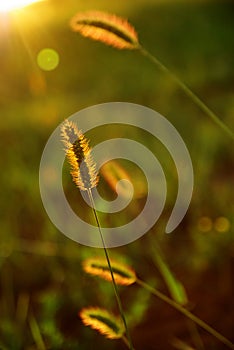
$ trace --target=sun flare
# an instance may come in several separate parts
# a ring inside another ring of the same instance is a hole
[[[43,1],[41,0],[4,0],[0,2],[0,12],[8,12],[25,7],[26,6],[32,4],[36,2]]]

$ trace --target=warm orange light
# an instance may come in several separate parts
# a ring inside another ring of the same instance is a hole
[[[26,6],[36,2],[43,1],[41,0],[3,0],[5,1],[1,1],[0,6],[0,12],[9,12]]]

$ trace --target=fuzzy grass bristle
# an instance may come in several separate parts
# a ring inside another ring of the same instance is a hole
[[[97,307],[88,307],[83,309],[82,309],[79,314],[83,322],[86,326],[90,326],[93,329],[97,330],[107,338],[112,339],[117,339],[122,338],[122,337],[124,333],[124,327],[120,319],[108,311],[104,309]]]
[[[73,31],[78,32],[82,35],[91,39],[102,42],[106,44],[114,47],[118,49],[135,49],[139,47],[138,37],[136,32],[133,26],[131,26],[127,20],[122,18],[115,15],[104,12],[98,11],[90,11],[82,13],[78,13],[72,18],[70,22],[70,26]]]
[[[99,277],[111,282],[112,280],[110,270],[107,263],[105,259],[99,258],[90,258],[83,261],[83,267],[84,271],[92,275],[99,276]],[[116,284],[123,285],[130,285],[136,282],[137,279],[136,274],[134,270],[128,266],[119,262],[111,260],[111,263],[112,269]]]
[[[72,178],[77,187],[82,190],[87,190],[97,186],[98,178],[95,164],[92,158],[91,151],[88,141],[83,134],[77,127],[75,123],[67,120],[62,124],[61,131],[62,140],[65,146],[66,155],[69,162],[71,166],[71,172]]]

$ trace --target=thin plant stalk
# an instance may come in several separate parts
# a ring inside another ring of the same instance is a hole
[[[130,344],[129,341],[125,335],[123,335],[121,339],[122,339],[125,345],[129,348],[130,348]],[[132,350],[135,350],[133,347]]]
[[[212,119],[214,123],[218,126],[227,134],[234,140],[234,133],[226,124],[222,122],[218,116],[211,110],[210,109],[193,91],[174,74],[160,61],[143,47],[139,45],[137,48],[142,55],[146,57],[155,65],[162,71],[168,75],[171,79],[175,81],[180,88],[184,91],[187,96],[191,98],[194,103],[205,113]]]
[[[234,344],[229,340],[202,320],[196,316],[184,307],[168,297],[159,291],[149,285],[143,281],[137,278],[136,283],[147,290],[149,292],[168,304],[190,319],[195,323],[205,330],[229,348],[234,350]]]
[[[137,33],[134,27],[131,25],[124,19],[117,16],[100,11],[91,11],[77,14],[71,19],[70,25],[72,30],[79,33],[84,36],[94,40],[100,41],[117,49],[126,49],[135,50],[139,52],[170,77],[186,94],[196,105],[200,108],[227,134],[234,140],[234,132],[224,123],[220,119],[214,112],[210,110],[204,102],[184,83],[153,55],[144,48],[139,42]]]
[[[33,314],[32,312],[29,316],[29,324],[31,332],[35,342],[38,349],[39,350],[46,350],[46,347],[40,331],[40,329],[36,319]]]
[[[91,189],[87,189],[87,190],[90,202],[93,209],[93,213],[97,224],[101,239],[105,255],[110,272],[112,280],[112,282],[116,298],[118,306],[124,325],[126,333],[127,339],[124,337],[122,338],[127,346],[128,346],[130,350],[134,350],[129,330],[127,324],[122,305],[121,301],[117,287],[114,276],[113,270],[111,265],[109,256],[108,251],[106,247],[104,238],[102,233],[100,224],[95,206],[95,205]]]

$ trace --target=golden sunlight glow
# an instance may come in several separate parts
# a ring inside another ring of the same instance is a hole
[[[0,5],[0,12],[9,12],[26,6],[36,2],[43,1],[41,0],[1,0]]]

